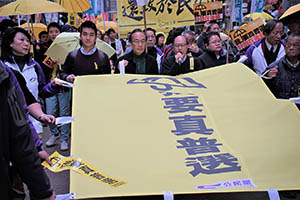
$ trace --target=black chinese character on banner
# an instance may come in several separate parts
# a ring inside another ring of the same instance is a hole
[[[98,180],[100,180],[106,177],[101,174],[97,172],[94,173],[89,176],[92,177]]]
[[[90,168],[86,165],[82,165],[82,166],[78,168],[84,172],[84,173],[88,175],[89,173],[94,172],[94,170]]]
[[[155,0],[149,0],[148,4],[145,11],[149,12],[153,11],[152,10],[156,12],[157,10],[156,6],[155,8],[153,4]]]
[[[138,7],[134,5],[134,1],[132,0],[128,0],[128,2],[129,6],[125,7],[126,6],[122,6],[122,16],[130,18],[134,20],[140,21],[144,18],[143,17],[141,14],[140,16],[138,15],[142,13],[139,13],[138,8]],[[129,9],[130,11],[128,15],[126,11],[126,10]]]
[[[102,180],[104,182],[110,184],[114,184],[118,182],[119,181],[114,180],[110,178],[106,178]]]
[[[193,10],[189,5],[189,3],[192,1],[190,0],[178,0],[178,6],[177,13],[176,11],[177,16],[181,14],[184,10],[184,7],[186,7],[190,12],[192,14],[194,13]]]
[[[221,154],[208,156],[204,156],[192,158],[187,158],[186,161],[186,166],[190,166],[194,168],[190,173],[193,177],[194,177],[200,174],[216,174],[230,172],[237,171],[241,171],[241,167],[237,165],[239,165],[237,158],[228,153],[224,153],[226,154]]]
[[[168,14],[172,13],[172,10],[171,5],[175,4],[178,1],[176,0],[160,0],[155,4],[160,7],[158,9],[156,13],[157,16],[160,13],[164,13],[165,9],[166,6],[167,8]]]

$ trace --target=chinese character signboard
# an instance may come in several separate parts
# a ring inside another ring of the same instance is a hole
[[[222,19],[223,17],[222,1],[214,1],[216,2],[212,2],[204,3],[194,4],[194,10],[195,24],[203,23],[204,22],[209,21]]]
[[[255,20],[250,22],[251,23],[246,24],[235,30],[230,33],[230,35],[232,39],[236,45],[239,50],[242,50],[248,47],[254,43],[255,42],[263,38],[264,37],[263,32],[263,28],[264,24],[262,19],[260,18],[259,18]]]
[[[193,1],[189,0],[148,0],[145,13],[146,13],[147,26],[151,27],[159,31],[168,32],[174,27],[189,26],[194,25],[193,14]],[[143,18],[142,7],[134,5],[135,0],[118,0],[119,12],[119,23],[121,35],[125,34],[127,37],[127,32],[131,31],[135,28],[144,28],[144,23]]]
[[[70,191],[75,192],[78,199],[132,196],[161,195],[163,191],[167,190],[177,194],[216,192],[266,191],[270,188],[290,190],[299,188],[300,182],[300,147],[299,142],[300,116],[297,107],[291,102],[287,100],[277,100],[253,71],[242,64],[235,63],[179,76],[143,75],[126,74],[122,75],[108,75],[80,76],[76,78],[73,96],[73,116],[77,119],[72,124],[72,149],[71,154],[78,158],[82,158],[80,170],[83,174],[74,173],[72,169],[70,177]],[[110,177],[110,185],[119,187],[112,187],[102,182]],[[74,163],[65,161],[66,166],[79,166]],[[56,164],[59,169],[65,166]]]

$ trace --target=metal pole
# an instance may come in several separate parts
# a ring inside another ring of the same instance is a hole
[[[234,0],[231,0],[230,11],[231,14],[230,15],[229,25],[228,29],[228,33],[227,46],[227,51],[226,62],[228,65],[229,61],[229,46],[230,32],[232,25],[232,14],[233,14],[232,12],[233,8]]]
[[[144,23],[145,35],[146,33],[147,24],[146,21],[146,15],[145,10],[146,12],[146,7],[144,4],[143,9],[143,13]],[[147,45],[145,50],[146,54],[148,52],[147,47]]]
[[[118,29],[118,37],[120,40],[120,33],[119,20],[120,19],[119,14],[119,4],[118,6],[119,2],[118,0],[117,1],[117,17],[118,21],[117,19]]]
[[[101,10],[100,8],[101,11],[103,23],[103,27],[105,33],[106,30],[105,21],[105,9],[104,2],[106,1],[102,1],[101,4]]]
[[[17,15],[18,22],[18,26],[20,26],[20,17],[21,16]]]

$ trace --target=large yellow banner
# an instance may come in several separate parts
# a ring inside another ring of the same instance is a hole
[[[299,189],[300,183],[300,147],[299,142],[300,114],[293,102],[286,100],[278,100],[273,96],[260,78],[243,64],[231,64],[174,77],[166,76],[126,75],[105,75],[78,77],[75,83],[73,98],[73,115],[76,120],[72,125],[71,155],[82,158],[90,163],[94,168],[128,183],[117,187],[111,187],[88,178],[77,173],[71,172],[70,183],[70,192],[76,192],[78,198],[106,197],[148,195],[160,195],[165,191],[171,191],[175,194],[252,191],[265,191],[271,188],[282,190],[288,190]]]
[[[156,0],[148,0],[148,3],[146,7],[146,14],[147,26],[155,29],[161,32],[169,32],[174,27],[189,26],[194,25],[193,5],[195,1],[187,0],[189,1],[183,0],[174,1],[172,0],[168,1]],[[144,29],[144,22],[142,10],[142,6],[134,6],[134,0],[118,0],[119,18],[119,25],[120,29],[121,37],[127,37],[127,32],[129,32],[136,28]]]

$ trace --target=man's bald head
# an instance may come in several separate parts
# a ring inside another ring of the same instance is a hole
[[[173,43],[175,55],[176,54],[179,52],[183,54],[184,55],[186,55],[188,47],[188,43],[185,37],[183,36],[177,36],[174,40],[174,45]]]

